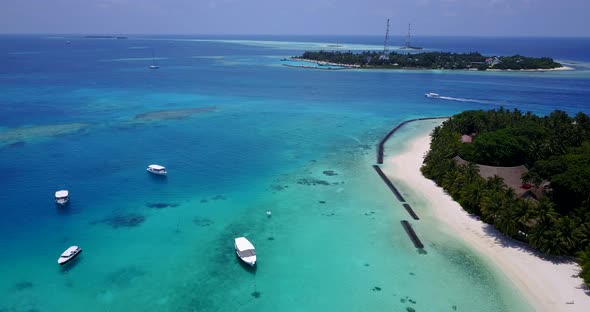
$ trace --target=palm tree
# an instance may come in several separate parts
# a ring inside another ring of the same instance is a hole
[[[576,249],[577,245],[576,229],[577,229],[579,222],[573,218],[567,217],[563,217],[558,220],[556,230],[556,239],[563,254],[569,254]]]
[[[495,224],[496,222],[495,220],[502,211],[509,209],[510,205],[512,201],[512,198],[508,196],[506,191],[502,191],[486,190],[482,197],[480,210],[485,221]]]
[[[479,169],[475,163],[470,162],[463,166],[462,167],[465,176],[469,184],[479,177]]]
[[[578,253],[578,255],[577,260],[580,265],[582,269],[580,275],[584,280],[587,286],[590,286],[590,247],[587,247],[586,249]]]
[[[552,219],[558,218],[558,214],[555,210],[555,205],[549,198],[545,197],[541,197],[537,204],[537,217],[539,218],[544,217]]]
[[[534,218],[536,214],[536,204],[530,200],[521,199],[516,201],[515,208],[515,213],[514,215],[521,229],[522,229],[528,232],[528,228],[529,224]]]
[[[510,217],[515,220],[516,226],[516,230],[514,236],[523,241],[528,242],[528,238],[527,233],[529,233],[536,223],[535,224],[536,219],[534,217],[536,214],[536,205],[534,201],[526,199],[518,199],[513,202]]]
[[[541,218],[528,236],[529,242],[532,246],[536,248],[542,252],[549,254],[556,254],[557,251],[558,253],[557,244],[555,241],[554,220],[547,218]]]
[[[556,239],[559,231],[556,227],[556,221],[559,215],[554,209],[554,205],[547,197],[542,197],[537,204],[537,206],[533,214],[535,215],[535,219],[537,223],[529,235],[529,241],[533,247],[535,247],[541,251],[548,254],[560,255],[564,253],[563,245],[562,247],[561,243],[563,240]]]
[[[492,177],[487,179],[486,184],[486,189],[497,191],[502,191],[506,189],[507,188],[502,178],[496,175]]]
[[[583,249],[589,247],[590,247],[590,222],[589,222],[581,224],[577,229],[576,228],[575,235],[578,241],[579,246]]]
[[[440,184],[445,190],[450,191],[450,189],[455,182],[457,175],[457,171],[455,170],[450,170],[444,175],[440,181]]]
[[[543,152],[543,148],[542,143],[536,140],[532,140],[529,144],[527,154],[528,154],[527,159],[528,164],[531,165],[536,161],[544,158]]]
[[[506,235],[511,237],[517,234],[518,230],[518,219],[515,212],[516,211],[515,207],[508,207],[502,210],[498,213],[494,219],[494,224],[500,231]]]
[[[516,198],[514,189],[510,188],[506,188],[503,192],[508,199],[513,200]]]
[[[483,183],[480,183],[479,181],[475,181],[464,186],[459,193],[461,198],[461,203],[467,211],[468,210],[474,212],[479,215],[480,213],[480,203],[481,203],[484,191]]]
[[[583,263],[584,265],[585,263],[588,267],[586,268],[590,269],[590,248],[586,248],[586,249],[580,252],[579,253],[577,259],[580,264],[581,262],[583,269],[584,267]]]

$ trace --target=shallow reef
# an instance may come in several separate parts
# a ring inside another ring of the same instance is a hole
[[[206,227],[210,226],[215,223],[214,222],[213,220],[201,217],[194,217],[193,220],[193,224],[200,227]]]
[[[17,291],[21,291],[33,288],[33,283],[28,281],[22,281],[14,284],[13,289],[13,290]]]
[[[327,181],[318,179],[310,178],[302,178],[297,180],[297,184],[305,185],[309,185],[313,186],[318,185],[331,185],[331,183]]]
[[[105,280],[105,284],[109,285],[109,287],[112,285],[123,288],[130,286],[136,279],[148,273],[145,270],[141,269],[136,266],[127,266],[114,271],[106,275]]]
[[[11,147],[20,147],[24,145],[27,140],[43,137],[49,137],[63,135],[80,131],[88,127],[90,124],[82,123],[72,123],[68,124],[48,125],[14,128],[3,131],[0,131],[0,144],[5,144]]]
[[[159,209],[161,209],[171,207],[175,207],[179,206],[179,204],[173,203],[167,203],[160,202],[156,203],[147,203],[146,206],[150,208]]]
[[[212,112],[217,108],[213,107],[198,107],[196,108],[174,109],[156,111],[139,114],[135,116],[135,120],[154,121],[161,120],[182,119],[187,118],[191,116],[196,114]]]
[[[276,185],[271,185],[271,190],[276,191],[281,191],[289,187],[288,185],[284,185],[274,184]]]
[[[91,222],[92,225],[102,223],[109,225],[113,228],[130,227],[137,227],[146,220],[145,216],[139,214],[132,213],[128,214],[119,214],[108,217],[107,218]]]

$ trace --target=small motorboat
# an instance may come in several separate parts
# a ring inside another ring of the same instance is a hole
[[[153,164],[148,166],[147,171],[154,174],[163,176],[167,175],[167,171],[165,167],[159,165]]]
[[[63,265],[72,260],[79,255],[82,251],[82,249],[77,246],[70,246],[69,248],[64,251],[58,259],[57,262],[59,265]]]
[[[69,191],[67,190],[62,190],[55,192],[55,198],[56,204],[60,206],[64,206],[68,204],[69,200]]]
[[[158,69],[159,67],[159,66],[152,64],[153,65],[149,65],[148,68],[151,69]]]
[[[440,95],[436,93],[426,93],[425,96],[429,98],[440,98]]]
[[[256,256],[255,249],[251,242],[244,237],[235,238],[235,250],[238,257],[244,262],[251,266],[255,266],[256,262]]]

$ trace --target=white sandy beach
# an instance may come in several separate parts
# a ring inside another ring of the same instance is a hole
[[[427,203],[434,211],[434,216],[447,225],[451,232],[463,240],[479,253],[489,259],[510,279],[537,311],[590,311],[590,292],[584,288],[582,279],[577,276],[579,268],[575,262],[554,262],[540,258],[529,248],[525,245],[507,238],[492,227],[467,214],[456,202],[432,181],[422,176],[420,169],[425,153],[429,150],[430,137],[427,133],[407,142],[407,149],[399,155],[386,157],[383,169],[394,183],[401,181],[404,186],[416,190],[420,190],[420,194]]]
[[[556,68],[552,69],[548,69],[551,71],[555,71],[570,70],[576,70],[572,67],[568,66],[563,66]]]
[[[506,69],[488,69],[485,71],[498,72],[534,72],[555,71],[564,71],[575,70],[575,68],[568,66],[563,66],[559,67],[550,69],[522,69],[518,70]]]

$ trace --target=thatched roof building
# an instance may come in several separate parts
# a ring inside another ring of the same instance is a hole
[[[523,183],[521,178],[524,173],[528,172],[528,169],[523,165],[511,167],[505,167],[491,166],[476,164],[479,170],[479,174],[482,178],[487,179],[496,176],[501,177],[506,185],[510,188],[514,190],[517,197],[526,198],[537,199],[542,195],[542,191],[538,188]],[[458,156],[455,156],[454,159],[457,164],[463,165],[469,162]]]

